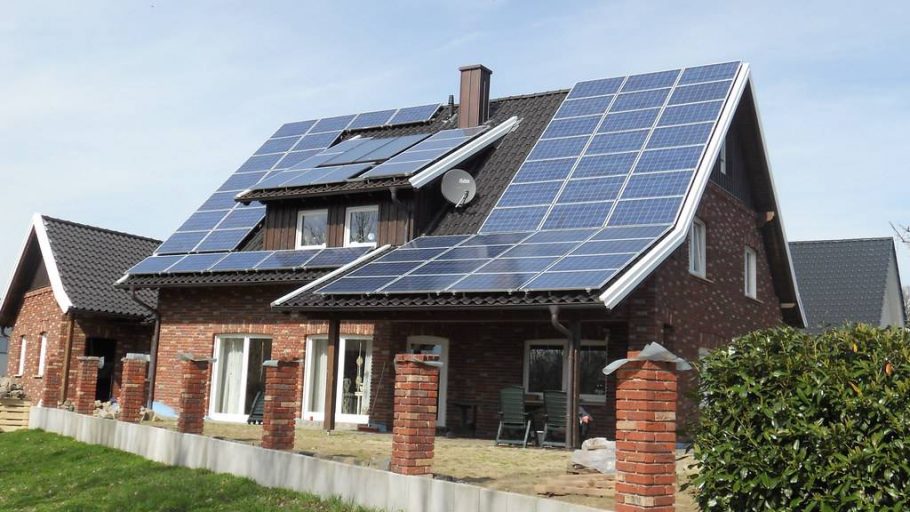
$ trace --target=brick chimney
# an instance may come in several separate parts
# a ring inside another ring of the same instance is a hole
[[[468,128],[480,125],[488,119],[489,115],[490,93],[490,78],[492,71],[484,66],[479,64],[459,68],[461,73],[458,124],[458,128]]]

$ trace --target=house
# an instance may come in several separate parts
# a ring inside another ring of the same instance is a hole
[[[106,400],[118,394],[122,367],[121,360],[128,352],[149,352],[154,328],[153,318],[148,308],[156,304],[156,291],[144,290],[132,298],[128,292],[114,288],[113,283],[125,270],[152,253],[160,241],[40,215],[35,215],[0,307],[0,325],[10,333],[9,359],[5,367],[9,375],[20,379],[28,398],[36,404],[48,395],[59,395],[59,400],[44,404],[52,407],[74,396],[76,371],[75,358],[81,356],[99,356],[104,358],[97,385],[97,399]],[[59,380],[48,378],[54,371]]]
[[[891,237],[875,238],[806,241],[790,242],[790,248],[807,320],[807,327],[812,333],[847,323],[863,323],[883,327],[895,326],[906,327],[907,321],[894,241]]]
[[[283,357],[304,359],[300,393],[302,422],[391,425],[395,353],[431,351],[442,358],[438,419],[439,426],[491,437],[497,431],[500,388],[522,385],[529,407],[539,411],[543,390],[568,390],[568,417],[580,403],[595,417],[594,434],[611,436],[615,426],[614,381],[601,373],[607,363],[656,340],[688,359],[754,329],[782,324],[804,325],[802,310],[766,154],[748,64],[734,62],[577,83],[570,89],[490,99],[491,71],[481,65],[460,68],[460,101],[289,123],[279,128],[153,255],[126,272],[117,285],[126,290],[158,289],[160,328],[154,400],[176,408],[179,388],[178,353],[213,356],[207,408],[213,420],[244,421],[262,384],[261,361]],[[687,398],[678,404],[683,421],[694,407]]]

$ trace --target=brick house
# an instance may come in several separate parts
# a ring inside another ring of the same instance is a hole
[[[437,353],[441,361],[438,425],[455,429],[469,424],[476,436],[492,436],[497,429],[500,388],[523,385],[529,407],[538,407],[544,389],[568,390],[570,418],[580,404],[595,417],[594,434],[612,436],[615,422],[613,380],[600,372],[607,363],[656,340],[689,360],[750,330],[784,323],[804,325],[778,203],[775,196],[747,64],[737,62],[577,83],[572,89],[490,99],[491,71],[480,65],[460,69],[460,102],[290,123],[281,127],[150,257],[128,271],[117,284],[123,289],[159,289],[160,331],[155,401],[176,408],[178,388],[177,353],[214,356],[207,408],[212,419],[244,421],[262,384],[262,360],[283,357],[303,359],[300,418],[334,428],[336,422],[391,425],[395,353]],[[694,405],[684,397],[678,407],[684,422]],[[681,398],[692,382],[683,378]]]
[[[0,308],[0,326],[9,333],[9,357],[6,365],[7,375],[20,378],[29,400],[52,407],[74,396],[76,368],[75,358],[81,356],[104,356],[104,365],[99,371],[96,399],[107,400],[119,393],[122,368],[121,359],[129,352],[149,352],[154,326],[150,312],[125,291],[113,288],[113,283],[121,273],[153,252],[160,241],[35,214]],[[157,294],[153,289],[136,293],[137,300],[154,307]]]

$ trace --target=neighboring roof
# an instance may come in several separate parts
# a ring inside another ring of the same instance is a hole
[[[44,262],[55,298],[62,311],[78,311],[141,318],[149,316],[149,312],[132,300],[128,292],[114,288],[113,283],[128,268],[152,253],[161,241],[36,214],[5,296],[0,304],[0,325],[10,325],[14,320],[30,277],[28,268],[35,269],[34,261]],[[152,290],[137,291],[137,296],[153,308],[157,302],[157,293]]]
[[[824,240],[791,242],[790,247],[797,279],[806,312],[808,329],[817,331],[830,326],[836,326],[846,323],[866,323],[878,326],[881,322],[889,278],[899,279],[896,272],[889,272],[889,268],[896,268],[897,262],[893,238],[867,238],[860,239]],[[897,282],[897,292],[902,294],[901,288]]]
[[[272,307],[312,311],[327,310],[351,310],[357,308],[426,308],[432,306],[470,307],[480,303],[487,305],[536,305],[554,303],[591,303],[614,308],[684,242],[695,213],[709,180],[713,164],[735,114],[747,128],[748,136],[756,141],[756,193],[763,196],[756,206],[759,211],[774,213],[774,219],[763,232],[770,257],[776,292],[786,306],[783,312],[786,321],[797,326],[804,323],[798,290],[794,279],[779,207],[769,168],[748,65],[742,64],[735,75],[722,108],[714,124],[676,218],[667,222],[668,230],[655,238],[651,244],[629,260],[600,288],[570,291],[522,285],[520,291],[497,289],[461,291],[448,280],[441,280],[443,288],[425,289],[409,293],[404,286],[392,292],[374,287],[372,291],[361,292],[358,288],[346,289],[344,283],[321,292],[322,287],[335,283],[359,268],[355,267],[322,282],[317,287],[307,286],[274,302]],[[480,156],[468,170],[474,174],[480,194],[473,202],[461,209],[448,208],[427,235],[474,235],[478,233],[502,233],[507,230],[491,230],[484,224],[555,113],[567,96],[567,90],[541,95],[521,97],[514,100],[533,98],[537,105],[528,104],[525,111],[516,114],[522,119],[518,129],[503,139],[496,148]],[[360,275],[378,275],[367,270]]]

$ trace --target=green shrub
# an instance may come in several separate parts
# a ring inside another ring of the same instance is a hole
[[[699,363],[702,410],[695,438],[695,456],[700,472],[688,483],[695,488],[702,511],[835,511],[862,510],[887,511],[910,510],[910,338],[907,331],[896,329],[883,330],[861,325],[839,329],[813,336],[787,328],[757,332],[735,340],[729,348],[715,350]]]

